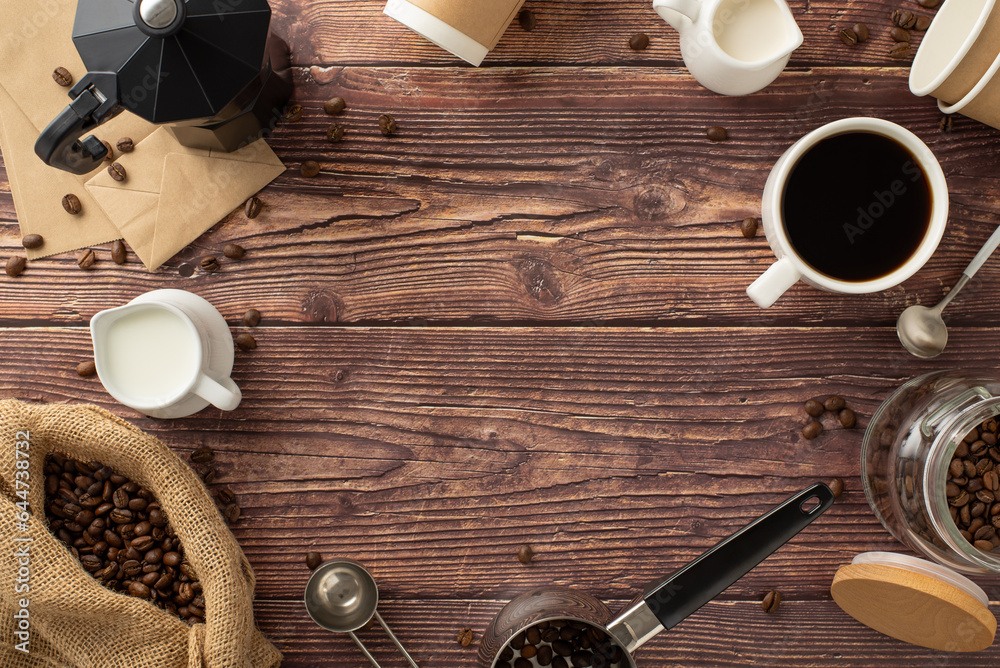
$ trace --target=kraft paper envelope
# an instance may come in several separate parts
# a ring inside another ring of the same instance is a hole
[[[180,146],[167,130],[161,128],[137,145],[135,152],[119,157],[118,162],[126,169],[127,179],[116,183],[104,169],[86,184],[87,190],[115,224],[124,238],[151,272],[283,172],[286,168],[262,139],[232,153],[193,149]]]
[[[116,227],[85,191],[84,184],[93,174],[77,176],[44,164],[34,153],[34,143],[41,131],[70,101],[68,90],[53,81],[51,74],[56,67],[66,67],[77,80],[87,72],[70,38],[77,6],[75,0],[44,0],[40,2],[24,2],[20,0],[0,0],[0,25],[4,26],[0,39],[0,145],[22,234],[41,234],[46,241],[41,248],[27,251],[27,258],[33,259],[108,242],[121,237]],[[126,112],[95,130],[95,135],[114,144],[119,137],[128,136],[137,142],[154,131],[156,126]],[[70,192],[81,199],[82,212],[75,216],[66,213],[61,206],[62,197]]]

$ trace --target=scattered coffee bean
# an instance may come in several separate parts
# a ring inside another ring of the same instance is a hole
[[[127,253],[125,243],[121,240],[117,240],[112,243],[111,254],[112,259],[116,264],[121,265],[125,264],[127,259]]]
[[[853,30],[857,37],[857,41],[860,43],[864,43],[869,39],[870,33],[868,26],[864,22],[859,22],[853,26]]]
[[[325,112],[329,115],[336,115],[342,113],[346,108],[346,103],[344,99],[340,97],[334,97],[324,103],[323,107]]]
[[[532,562],[534,554],[534,552],[530,545],[524,544],[519,548],[518,553],[518,560],[523,564],[528,564]]]
[[[183,277],[187,278],[192,276],[195,272],[195,266],[191,263],[184,262],[178,266],[178,274]]]
[[[838,417],[841,426],[847,429],[853,428],[856,424],[856,415],[850,408],[844,408],[839,412]]]
[[[240,350],[245,351],[253,350],[257,348],[257,343],[255,339],[252,335],[245,333],[241,333],[235,339],[235,343]]]
[[[907,42],[907,43],[911,41],[911,35],[909,31],[902,28],[897,27],[893,27],[890,32],[890,37],[896,42]]]
[[[473,631],[469,628],[462,628],[458,633],[456,638],[458,643],[463,647],[468,647],[472,642],[474,636]]]
[[[952,115],[944,114],[941,118],[939,124],[939,128],[941,132],[946,133],[951,133],[954,128],[954,119]]]
[[[230,243],[225,246],[223,250],[224,256],[230,259],[239,260],[245,256],[245,249],[237,244]]]
[[[650,45],[650,38],[644,33],[637,33],[630,38],[629,42],[629,46],[632,50],[637,51],[645,50]]]
[[[129,153],[133,151],[135,147],[134,143],[132,139],[128,137],[123,137],[118,140],[116,146],[120,153]]]
[[[95,252],[91,249],[86,249],[77,257],[77,263],[80,269],[87,270],[91,269],[97,260]]]
[[[288,106],[284,114],[285,120],[293,122],[301,119],[304,113],[304,108],[298,104],[293,104]]]
[[[806,413],[813,417],[818,417],[822,415],[825,410],[823,404],[815,400],[809,400],[805,402],[804,406]]]
[[[215,256],[206,256],[201,260],[200,265],[201,269],[206,272],[215,272],[220,268],[220,264]]]
[[[314,177],[320,173],[321,169],[318,162],[311,160],[307,160],[302,163],[300,169],[301,175],[309,178]]]
[[[828,411],[836,412],[842,410],[846,405],[846,401],[842,397],[836,396],[830,396],[824,403],[824,408]]]
[[[261,212],[263,207],[263,202],[259,197],[254,196],[246,201],[244,209],[246,217],[251,220],[257,218]]]
[[[224,487],[218,491],[218,499],[222,504],[227,505],[235,501],[236,497],[233,491],[228,487]]]
[[[922,15],[918,15],[914,27],[915,30],[922,31],[926,31],[930,27],[932,20],[930,17]]]
[[[379,117],[378,122],[379,128],[382,134],[387,137],[393,135],[397,129],[397,124],[393,116],[388,114],[383,114]]]
[[[205,464],[213,461],[215,457],[214,451],[209,447],[205,446],[201,446],[192,451],[190,458],[193,463],[201,464]]]
[[[78,197],[74,194],[67,194],[62,199],[62,205],[65,211],[71,215],[76,215],[80,213],[82,209],[82,205]]]
[[[828,485],[833,493],[834,499],[839,498],[842,494],[844,490],[844,483],[843,479],[838,477],[831,480]]]
[[[96,372],[96,363],[92,360],[88,360],[77,365],[76,372],[80,377],[92,377]]]
[[[916,22],[916,15],[908,10],[896,9],[891,13],[891,22],[897,27],[905,29],[910,29],[914,27]]]
[[[817,421],[813,421],[806,425],[801,432],[802,436],[807,439],[816,439],[823,431],[823,427],[821,423]]]
[[[537,24],[537,20],[533,11],[529,9],[522,9],[518,15],[518,20],[522,29],[529,32],[535,28]]]
[[[118,182],[122,182],[126,180],[127,176],[127,173],[124,167],[118,162],[113,162],[108,168],[108,173],[112,179]]]
[[[728,133],[726,129],[719,126],[708,127],[706,134],[709,140],[716,142],[726,141],[728,138]]]
[[[922,7],[928,9],[933,9],[939,6],[942,0],[917,0],[918,4]]]
[[[26,266],[26,257],[14,255],[10,257],[5,266],[5,271],[8,276],[13,278],[19,276],[24,270]]]
[[[250,309],[246,311],[243,317],[243,321],[246,326],[251,327],[256,327],[260,323],[261,319],[261,313],[256,309]]]
[[[24,236],[21,241],[22,245],[25,249],[35,249],[39,248],[44,244],[44,240],[42,236],[38,234],[30,234]]]
[[[113,162],[115,157],[114,150],[112,146],[109,142],[105,140],[101,140],[101,142],[104,146],[106,150],[106,154],[104,158],[104,162]]]
[[[343,138],[345,134],[345,130],[341,125],[334,123],[329,126],[326,135],[329,142],[334,143],[340,142]]]
[[[909,43],[904,42],[898,43],[891,49],[889,54],[891,58],[899,60],[900,59],[904,59],[909,57],[911,52],[911,48]]]
[[[226,508],[224,514],[227,521],[231,524],[235,524],[239,520],[241,513],[241,509],[239,505],[234,502],[229,504]]]
[[[215,480],[217,476],[217,470],[212,467],[208,467],[201,475],[203,482],[207,485],[211,485]]]
[[[65,68],[60,66],[55,69],[52,74],[53,80],[59,85],[65,87],[70,87],[73,83],[73,75]]]
[[[845,28],[840,31],[839,36],[843,43],[848,46],[855,46],[859,40],[858,36],[854,29],[850,28]]]
[[[777,612],[780,606],[782,598],[781,593],[776,590],[770,590],[763,598],[761,604],[762,609],[767,613],[773,613]]]
[[[311,551],[306,554],[305,562],[309,570],[315,570],[318,566],[322,564],[323,560],[322,556],[319,552]]]
[[[759,225],[759,220],[754,217],[748,217],[742,221],[740,229],[741,229],[741,234],[747,239],[752,239],[756,237]]]

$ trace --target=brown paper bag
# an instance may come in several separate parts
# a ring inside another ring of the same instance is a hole
[[[197,474],[159,441],[104,410],[92,406],[32,405],[9,400],[0,402],[0,592],[0,664],[6,668],[269,668],[280,665],[281,655],[254,625],[252,603],[256,577]],[[146,601],[108,590],[88,573],[66,547],[49,532],[44,512],[44,459],[48,453],[106,464],[154,494],[170,520],[203,587],[205,623],[190,625]]]

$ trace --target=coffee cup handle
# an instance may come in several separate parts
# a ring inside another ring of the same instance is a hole
[[[232,411],[240,404],[242,397],[240,389],[231,378],[224,379],[221,383],[214,380],[202,373],[193,389],[193,393],[220,409],[226,411]]]
[[[761,308],[769,308],[790,288],[801,279],[801,274],[787,257],[779,259],[773,264],[754,282],[746,290],[748,296]]]
[[[696,22],[702,8],[701,0],[653,0],[653,8],[658,14],[675,29],[679,32]]]

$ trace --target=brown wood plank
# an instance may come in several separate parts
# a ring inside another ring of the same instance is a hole
[[[71,253],[36,262],[17,281],[0,274],[0,323],[39,322],[82,325],[98,310],[156,287],[179,287],[201,293],[231,317],[254,305],[273,323],[563,323],[832,325],[891,324],[906,304],[940,298],[1000,219],[1000,172],[995,149],[1000,132],[961,118],[953,134],[940,134],[936,106],[908,94],[903,71],[819,69],[787,75],[765,96],[735,99],[711,95],[672,71],[642,68],[456,70],[346,68],[303,75],[297,94],[310,111],[301,122],[282,125],[270,143],[291,168],[262,194],[269,208],[254,222],[235,212],[153,276],[136,263],[120,269],[105,258],[93,272],[80,272]],[[772,258],[762,235],[750,242],[738,235],[736,222],[757,212],[765,178],[776,158],[800,135],[831,120],[858,113],[882,116],[908,126],[929,143],[942,162],[952,191],[953,216],[943,244],[926,269],[901,287],[877,295],[854,298],[825,294],[799,285],[768,312],[753,306],[743,291]],[[1000,325],[1000,309],[991,286],[1000,281],[1000,263],[990,262],[948,314],[955,325]],[[177,276],[178,263],[218,252],[230,240],[248,248],[247,259],[214,275]],[[339,121],[350,128],[347,141],[328,145],[322,134],[330,119],[319,109],[324,98],[342,94],[352,106]],[[400,134],[388,141],[377,132],[374,120],[385,110],[399,118]],[[17,251],[17,225],[0,223],[0,255]],[[297,175],[298,164],[309,157],[323,161],[325,171],[313,180]],[[714,123],[730,128],[731,139],[721,145],[706,141],[704,128]],[[0,218],[15,219],[9,195],[0,196]]]
[[[752,601],[762,589],[778,587],[801,599],[822,600],[837,566],[868,549],[903,550],[881,527],[868,507],[857,476],[862,430],[833,429],[818,441],[805,441],[798,432],[805,421],[801,401],[835,392],[847,398],[864,423],[888,393],[912,375],[957,365],[987,370],[995,367],[996,328],[956,331],[943,358],[924,363],[906,355],[889,329],[796,330],[792,329],[371,329],[257,328],[258,350],[239,356],[234,377],[244,391],[244,404],[231,415],[212,409],[188,419],[162,422],[140,417],[109,399],[96,379],[74,378],[75,363],[88,356],[89,337],[83,330],[23,329],[0,331],[0,396],[52,401],[92,401],[131,418],[183,454],[202,444],[216,448],[219,477],[239,495],[245,514],[235,532],[258,573],[262,598],[296,599],[308,575],[302,561],[306,551],[350,555],[378,567],[402,598],[506,598],[519,589],[551,583],[580,584],[607,598],[623,598],[682,564],[811,482],[842,476],[849,489],[830,513],[727,592],[726,598]],[[524,541],[536,546],[538,561],[526,569],[515,556]],[[995,599],[1000,593],[994,581],[988,590]]]
[[[778,613],[765,615],[755,601],[713,601],[674,629],[654,638],[636,654],[640,666],[663,668],[719,668],[753,666],[798,668],[816,666],[844,668],[878,666],[918,666],[923,667],[959,665],[971,668],[994,668],[1000,653],[997,645],[986,651],[959,656],[910,646],[879,634],[853,621],[830,600],[802,601],[785,599]],[[426,602],[394,597],[391,582],[383,579],[379,582],[387,595],[379,610],[421,667],[460,666],[470,668],[477,665],[475,655],[482,632],[505,601],[478,601],[444,600]],[[299,602],[257,601],[256,608],[258,624],[285,655],[284,668],[326,666],[358,668],[368,665],[348,638],[327,633],[312,623]],[[380,631],[363,631],[360,636],[384,665],[403,665],[401,657]],[[476,632],[474,644],[464,649],[455,642],[456,633],[467,626]],[[627,603],[627,599],[607,601],[614,611]]]
[[[482,66],[486,67],[519,64],[605,64],[681,65],[677,33],[653,11],[650,0],[581,0],[571,3],[548,0],[528,0],[524,6],[536,13],[537,27],[528,34],[514,21]],[[428,66],[461,66],[465,63],[382,14],[385,1],[331,0],[274,0],[275,30],[289,41],[296,65],[349,65],[400,64]],[[900,61],[890,59],[890,12],[901,4],[890,0],[789,0],[789,4],[804,36],[804,44],[793,55],[792,66],[831,65],[867,65],[900,66]],[[872,31],[869,43],[848,49],[838,38],[839,30],[865,20]],[[629,48],[628,39],[637,32],[646,32],[651,38],[650,48],[638,54]],[[903,3],[905,7],[924,14],[934,15],[912,3]],[[918,44],[922,33],[914,32],[914,45]]]

